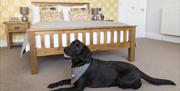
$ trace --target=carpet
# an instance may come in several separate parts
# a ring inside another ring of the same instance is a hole
[[[70,72],[71,61],[69,60],[65,60],[62,55],[58,56],[38,57],[39,69],[39,74],[35,75],[31,75],[30,70],[30,65],[28,57],[28,54],[25,55],[22,60],[19,59],[20,47],[14,47],[10,49],[6,48],[0,48],[0,91],[48,91],[47,86],[50,83],[69,78],[71,73]],[[134,91],[180,91],[180,44],[171,43],[162,41],[140,38],[141,39],[137,39],[136,57],[136,61],[131,63],[135,65],[140,69],[146,73],[153,77],[168,79],[173,81],[178,85],[176,86],[156,86],[149,83],[143,80],[143,84],[141,88]],[[121,61],[125,61],[125,59],[119,59],[122,57],[127,58],[127,49],[117,49],[119,50],[114,50],[101,52],[97,52],[93,53],[93,56],[100,59],[105,60]],[[121,89],[116,87],[113,87],[109,88],[86,88],[85,91],[133,91],[135,90],[129,89]]]

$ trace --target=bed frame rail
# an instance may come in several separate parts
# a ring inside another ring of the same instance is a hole
[[[104,30],[98,31],[100,30],[94,30],[90,32],[86,30],[83,30],[83,32],[81,31],[73,31],[60,32],[62,31],[56,32],[35,32],[36,36],[40,35],[41,44],[41,48],[37,48],[37,56],[44,56],[58,54],[63,54],[63,51],[64,47],[68,46],[72,41],[73,40],[77,39],[79,40],[88,46],[91,50],[91,51],[95,51],[115,49],[118,47],[123,47],[128,48],[130,47],[129,34],[129,30],[111,30]],[[55,47],[54,44],[54,37],[55,35],[58,36],[58,47]],[[46,40],[46,41],[50,41],[50,42],[46,48],[45,45],[45,35],[50,40]],[[62,44],[62,36],[65,35],[66,35],[66,38],[64,44],[67,44],[64,46]],[[71,35],[74,35],[74,38],[72,39],[71,40]],[[104,40],[101,39],[101,37],[104,37]],[[89,37],[89,40],[87,40],[87,37]],[[79,38],[80,36],[82,37],[81,39]],[[88,35],[90,36],[87,36]],[[115,37],[116,36],[118,37]],[[52,51],[53,50],[55,51]],[[53,52],[50,52],[51,51]]]

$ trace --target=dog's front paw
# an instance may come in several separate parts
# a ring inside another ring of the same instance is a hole
[[[49,84],[48,87],[48,88],[52,89],[50,88],[54,88],[58,86],[57,84]]]
[[[56,89],[54,90],[49,90],[52,91],[65,91],[62,89]]]

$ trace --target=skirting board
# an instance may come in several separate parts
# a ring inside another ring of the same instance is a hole
[[[180,37],[176,36],[171,36],[158,34],[146,33],[145,36],[147,38],[158,40],[167,41],[168,42],[179,43],[180,45]]]
[[[4,40],[0,40],[0,47],[7,47],[7,42]]]
[[[136,33],[136,37],[138,38],[142,38],[145,37],[145,33],[143,32],[139,33]]]
[[[0,40],[0,47],[7,47],[7,42],[4,40]],[[23,40],[13,40],[14,43],[23,42]]]

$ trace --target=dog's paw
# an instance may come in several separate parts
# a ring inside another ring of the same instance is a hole
[[[58,86],[57,84],[50,84],[50,86],[49,84],[47,88],[51,88],[50,89],[54,88]]]
[[[52,91],[65,91],[62,89],[56,89],[54,90],[49,90]]]
[[[48,84],[48,88],[54,88],[59,86],[63,86],[65,84],[62,82],[56,82],[58,83],[53,83],[49,85]]]

